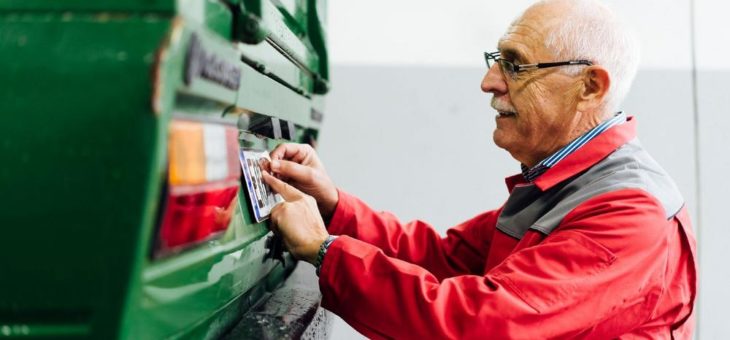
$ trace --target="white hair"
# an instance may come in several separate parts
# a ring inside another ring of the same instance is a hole
[[[603,67],[608,71],[611,81],[609,89],[604,101],[604,111],[613,112],[617,111],[630,89],[636,74],[640,58],[640,48],[637,38],[627,26],[615,16],[614,12],[602,3],[596,0],[544,0],[537,3],[536,6],[545,5],[555,2],[564,2],[566,10],[555,20],[555,24],[549,26],[545,43],[546,47],[554,53],[558,61],[585,59]],[[578,67],[563,67],[565,73],[572,74],[577,74],[584,68]]]

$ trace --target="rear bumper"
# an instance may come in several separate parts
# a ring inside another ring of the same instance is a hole
[[[285,283],[244,314],[239,322],[226,334],[221,338],[226,340],[247,339],[327,339],[330,331],[332,318],[331,313],[320,307],[321,296],[318,285],[318,279],[314,272],[314,268],[306,264],[300,262]]]

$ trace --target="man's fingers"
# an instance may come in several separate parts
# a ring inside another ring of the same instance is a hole
[[[282,175],[295,181],[295,182],[306,183],[310,182],[312,178],[312,168],[295,162],[284,160],[273,160],[270,164],[271,169],[274,173]]]
[[[276,147],[275,149],[270,152],[270,156],[272,160],[277,159],[282,159],[286,156],[287,150],[287,145],[290,145],[285,143],[286,144],[281,144]]]
[[[262,172],[263,177],[264,181],[283,197],[285,201],[292,201],[297,199],[301,197],[303,193],[292,186],[278,179],[266,172]]]
[[[270,156],[272,160],[292,160],[299,163],[306,157],[306,153],[305,146],[301,144],[285,143],[278,146],[272,151],[270,152]]]

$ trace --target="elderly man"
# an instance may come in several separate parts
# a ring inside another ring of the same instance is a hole
[[[354,197],[335,188],[311,147],[286,143],[272,152],[271,171],[283,180],[266,174],[264,179],[287,200],[272,211],[272,228],[283,236],[286,247],[296,257],[317,266],[323,306],[337,314],[366,336],[376,338],[515,338],[532,339],[555,338],[690,338],[693,330],[693,305],[696,293],[695,243],[682,197],[665,171],[647,154],[635,136],[636,119],[615,112],[629,88],[636,71],[638,56],[633,41],[609,10],[594,1],[549,0],[533,5],[510,26],[498,45],[498,52],[485,54],[490,67],[481,84],[483,92],[493,93],[492,106],[498,112],[493,140],[522,164],[522,173],[506,179],[509,197],[501,208],[481,214],[449,230],[443,238],[422,221],[401,224],[393,215],[374,211]]]

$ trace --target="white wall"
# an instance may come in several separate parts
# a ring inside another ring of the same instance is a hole
[[[517,16],[534,1],[524,0],[499,1],[463,0],[453,3],[437,0],[403,0],[399,1],[379,0],[362,1],[341,0],[329,2],[329,24],[328,33],[331,58],[334,64],[421,65],[479,67],[484,64],[482,52],[495,50],[498,39]],[[644,51],[642,67],[673,69],[686,69],[691,65],[689,0],[616,0],[604,2],[616,11],[638,33]]]
[[[495,113],[489,106],[490,96],[480,92],[479,83],[485,69],[482,51],[492,50],[508,25],[531,1],[520,0],[507,2],[460,1],[457,6],[434,0],[372,1],[345,1],[329,2],[329,45],[332,61],[332,89],[320,141],[320,153],[331,175],[338,185],[364,199],[375,208],[392,211],[405,220],[417,218],[431,222],[441,231],[481,211],[494,208],[507,198],[502,178],[519,170],[518,164],[491,142]],[[695,221],[699,222],[703,298],[714,303],[700,303],[700,338],[730,338],[720,306],[730,303],[728,288],[730,271],[720,262],[730,236],[721,215],[723,192],[730,192],[730,185],[721,183],[722,174],[730,170],[726,148],[722,143],[722,123],[730,120],[730,100],[720,74],[704,71],[721,67],[730,75],[724,60],[730,46],[724,33],[730,33],[720,0],[697,0],[697,24],[698,96],[696,116],[692,73],[691,0],[607,1],[637,31],[642,43],[643,57],[640,72],[623,109],[638,117],[640,137],[647,148],[676,180],[688,203]],[[335,323],[333,339],[361,338],[343,322]],[[700,166],[695,163],[698,139]],[[695,139],[695,125],[701,133]],[[702,179],[698,185],[698,169]]]
[[[728,246],[730,242],[730,225],[727,217],[724,213],[728,206],[727,196],[730,191],[730,183],[725,179],[730,170],[730,151],[726,129],[730,126],[730,92],[727,84],[730,77],[730,64],[728,60],[730,53],[730,22],[727,18],[727,14],[730,10],[730,3],[711,0],[695,0],[695,15],[697,70],[697,122],[699,149],[699,171],[700,175],[699,194],[701,204],[699,241],[700,249],[700,305],[699,339],[730,339],[730,328],[725,307],[730,303],[730,267],[724,259],[729,255]]]

